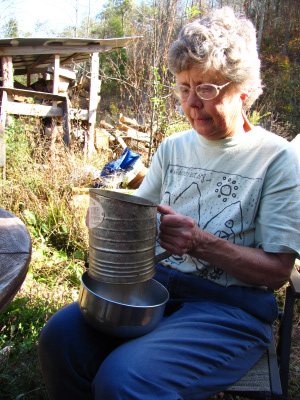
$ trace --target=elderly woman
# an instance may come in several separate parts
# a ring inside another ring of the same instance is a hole
[[[273,322],[277,314],[277,306],[273,292],[287,281],[296,256],[300,253],[299,241],[300,201],[299,184],[300,172],[296,152],[287,141],[258,127],[250,126],[243,110],[251,105],[261,92],[260,65],[256,49],[255,31],[250,21],[235,17],[230,9],[224,8],[213,12],[204,19],[195,21],[185,26],[169,50],[169,66],[176,79],[174,91],[193,129],[173,135],[164,141],[153,158],[150,169],[137,194],[159,203],[160,218],[158,246],[171,251],[172,256],[156,267],[156,278],[168,288],[170,297],[163,320],[155,330],[144,336],[127,341],[106,336],[95,331],[83,321],[77,304],[70,305],[53,316],[40,334],[40,362],[50,399],[154,400],[204,399],[218,393],[237,380],[256,363],[270,342]]]

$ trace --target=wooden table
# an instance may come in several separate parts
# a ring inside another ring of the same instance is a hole
[[[26,276],[30,262],[32,249],[30,236],[26,227],[21,220],[11,213],[0,208],[0,313],[11,302],[21,286]]]

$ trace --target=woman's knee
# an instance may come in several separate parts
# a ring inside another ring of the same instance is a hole
[[[51,317],[45,326],[44,326],[39,335],[39,356],[41,364],[46,363],[48,364],[51,359],[55,359],[59,363],[59,357],[63,355],[62,347],[63,347],[67,337],[69,337],[69,332],[73,330],[76,319],[78,312],[78,305],[75,303],[60,310]]]
[[[77,303],[75,303],[65,307],[54,314],[49,320],[43,328],[40,333],[39,338],[39,344],[42,345],[46,342],[50,341],[57,340],[61,337],[68,334],[67,330],[73,330],[72,324],[76,321],[79,309]]]
[[[93,388],[95,395],[95,399],[100,399],[104,398],[107,400],[136,399],[136,391],[139,392],[139,388],[137,386],[137,381],[142,387],[143,377],[143,364],[142,360],[143,358],[139,353],[139,356],[135,356],[134,350],[132,346],[125,345],[114,350],[102,363],[93,382]]]
[[[164,378],[164,374],[161,369],[162,364],[157,361],[155,356],[149,347],[149,344],[143,337],[123,344],[116,349],[103,361],[92,384],[95,399],[118,400],[139,400],[143,398],[144,400],[163,399],[180,399],[177,396],[173,397],[176,392],[175,388],[172,384],[168,384]]]

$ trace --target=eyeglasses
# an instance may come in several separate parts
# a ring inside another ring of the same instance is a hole
[[[199,85],[194,89],[184,85],[177,85],[172,88],[173,92],[177,98],[178,97],[181,101],[183,101],[187,100],[189,96],[191,91],[195,91],[198,97],[202,100],[211,100],[215,98],[219,95],[220,90],[227,86],[227,85],[232,82],[227,82],[226,84],[219,86],[212,84],[201,84]]]

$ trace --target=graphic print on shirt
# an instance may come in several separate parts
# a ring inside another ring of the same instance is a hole
[[[262,179],[242,176],[219,171],[168,164],[162,188],[162,197],[161,204],[169,205],[177,212],[193,218],[201,229],[208,231],[218,237],[239,245],[245,245],[244,232],[252,229],[262,189]],[[224,271],[204,261],[185,254],[181,256],[174,255],[165,262],[175,269],[177,264],[184,264],[186,273],[198,271],[198,275],[213,280],[220,279]],[[225,275],[221,278],[226,280]]]

